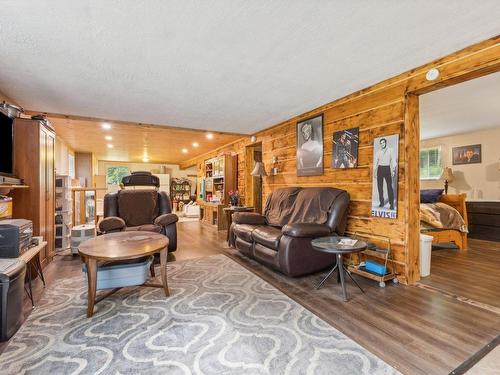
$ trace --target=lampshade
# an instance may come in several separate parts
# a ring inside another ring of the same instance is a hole
[[[453,175],[452,169],[449,167],[445,167],[442,174],[441,179],[449,182],[453,181],[454,176]]]
[[[258,176],[260,177],[267,176],[267,172],[265,170],[264,164],[261,162],[256,162],[253,170],[251,173],[252,176]]]

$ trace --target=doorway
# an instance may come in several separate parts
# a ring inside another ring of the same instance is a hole
[[[430,275],[423,264],[419,285],[447,294],[490,310],[500,311],[500,291],[497,287],[500,283],[500,203],[500,171],[498,157],[498,140],[500,136],[500,108],[497,104],[500,99],[500,73],[494,73],[419,95],[420,138],[420,218],[421,222],[420,229],[425,241],[433,241],[431,246],[422,246],[420,251],[430,250]]]
[[[262,162],[262,143],[256,143],[245,147],[245,159],[246,163],[245,168],[245,201],[247,206],[255,207],[255,212],[262,213],[262,178],[260,177],[252,176],[252,172],[256,162]]]

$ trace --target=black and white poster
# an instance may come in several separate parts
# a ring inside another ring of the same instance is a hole
[[[398,167],[399,134],[379,137],[374,139],[374,153],[372,191],[372,216],[386,218],[397,219],[397,205]]]
[[[356,168],[358,164],[358,156],[359,134],[359,128],[345,129],[347,130],[338,131],[333,134],[332,151],[332,168]]]
[[[297,123],[297,152],[296,156],[297,160],[297,176],[306,176],[323,175],[323,114]]]

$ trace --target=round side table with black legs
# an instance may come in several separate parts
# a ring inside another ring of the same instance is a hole
[[[360,290],[364,293],[364,291],[351,275],[351,274],[343,262],[343,255],[361,252],[367,248],[367,243],[363,241],[358,240],[352,245],[342,243],[342,240],[354,240],[347,237],[335,236],[328,236],[315,239],[311,241],[312,246],[315,250],[336,255],[336,264],[324,278],[316,287],[316,289],[320,289],[324,284],[333,274],[337,269],[338,273],[336,281],[341,283],[344,302],[348,302],[345,282],[345,274],[347,274]]]

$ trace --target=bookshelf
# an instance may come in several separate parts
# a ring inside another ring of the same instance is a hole
[[[199,189],[201,201],[198,201],[200,208],[200,218],[203,223],[208,224],[219,230],[226,230],[228,224],[224,213],[223,208],[227,206],[229,199],[228,195],[229,191],[237,189],[237,157],[229,155],[223,155],[206,160],[202,166],[203,170],[201,174],[203,178],[201,179]]]

